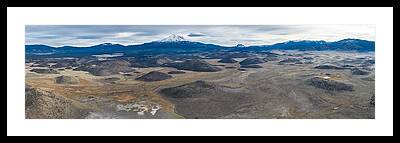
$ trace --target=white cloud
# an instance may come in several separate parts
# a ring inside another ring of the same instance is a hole
[[[110,38],[125,38],[140,34],[142,33],[140,32],[120,32],[122,33],[117,33]]]

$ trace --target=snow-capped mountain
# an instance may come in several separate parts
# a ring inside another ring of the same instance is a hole
[[[159,41],[160,42],[177,42],[186,41],[188,40],[184,39],[184,37],[174,34],[171,35]]]

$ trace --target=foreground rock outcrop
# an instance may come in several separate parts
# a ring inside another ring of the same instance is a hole
[[[79,104],[72,100],[66,98],[62,96],[57,95],[50,92],[40,90],[32,87],[26,86],[25,91],[25,118],[28,119],[67,119],[84,118],[89,112],[79,107]]]

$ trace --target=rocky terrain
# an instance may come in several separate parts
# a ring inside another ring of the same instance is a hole
[[[225,116],[235,111],[236,108],[245,103],[250,101],[246,95],[242,95],[234,92],[229,92],[229,89],[224,89],[227,87],[223,87],[210,82],[200,80],[194,82],[178,86],[177,87],[167,88],[160,91],[161,94],[166,97],[174,103],[176,107],[176,113],[180,114],[186,118],[199,119],[199,118],[204,119],[216,118],[220,117]]]
[[[109,78],[105,78],[104,81],[106,83],[115,84],[117,81],[122,80],[120,78],[116,77],[111,77]]]
[[[28,119],[61,119],[80,118],[84,118],[89,112],[83,108],[79,104],[72,100],[59,95],[53,93],[40,90],[32,87],[26,86],[25,92],[25,117]]]
[[[33,69],[30,71],[42,74],[58,74],[59,72],[57,70],[51,69]]]
[[[339,70],[344,69],[346,68],[336,66],[334,65],[317,65],[319,66],[315,66],[315,68],[320,69],[338,69]]]
[[[168,63],[172,63],[174,61],[170,59],[167,57],[159,56],[157,57],[146,57],[134,58],[130,58],[129,61],[133,67],[145,68],[148,67],[158,67]]]
[[[262,66],[253,64],[251,65],[242,65],[239,67],[244,68],[262,68]]]
[[[367,75],[370,73],[364,70],[362,70],[358,68],[353,68],[352,70],[351,68],[351,73],[354,75]]]
[[[122,60],[108,60],[100,61],[94,60],[96,61],[90,61],[76,68],[75,70],[84,71],[86,71],[94,75],[100,76],[104,76],[121,73],[122,72],[130,72],[134,70],[130,67],[130,63],[126,61]]]
[[[262,60],[264,59],[258,58],[248,58],[244,60],[239,63],[241,65],[247,65],[258,64],[266,62],[267,61]]]
[[[296,51],[290,50],[246,51],[248,47],[239,47],[242,51],[191,52],[163,54],[153,53],[124,55],[114,54],[89,56],[52,58],[44,57],[27,58],[25,66],[26,77],[26,118],[48,118],[55,119],[74,118],[102,119],[106,118],[119,119],[179,119],[183,118],[196,119],[330,119],[366,119],[375,118],[375,60],[374,53],[330,51]]]
[[[77,84],[79,82],[76,78],[69,76],[60,76],[55,78],[55,82],[59,84]]]
[[[165,64],[165,66],[170,67],[177,68],[175,69],[182,70],[187,70],[201,72],[212,72],[221,71],[221,69],[210,64],[202,60],[195,59],[197,60],[186,60],[182,62],[177,62],[173,63]]]
[[[185,74],[187,72],[181,71],[172,71],[168,72],[168,74]]]
[[[239,62],[237,61],[232,58],[224,58],[220,60],[217,62],[224,63],[235,63]]]
[[[315,77],[308,80],[309,84],[318,88],[319,88],[331,91],[353,91],[353,85],[347,84],[341,82],[337,82],[337,81],[324,78],[319,77]]]
[[[295,58],[289,58],[279,61],[279,64],[283,64],[294,63],[298,63],[301,61],[299,59]]]
[[[165,80],[171,78],[172,78],[172,76],[162,72],[154,71],[152,71],[144,75],[137,78],[136,79],[136,80],[145,81],[149,81],[147,82],[154,81],[158,81]]]

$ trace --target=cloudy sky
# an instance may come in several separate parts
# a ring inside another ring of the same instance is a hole
[[[139,44],[162,39],[172,34],[183,36],[186,40],[230,46],[236,45],[240,43],[246,45],[256,45],[271,44],[293,40],[317,40],[334,41],[349,38],[355,38],[374,41],[375,37],[375,25],[27,25],[25,28],[25,44],[43,44],[53,46],[62,46],[66,45],[73,46],[89,46],[104,43],[111,43],[127,45]]]

